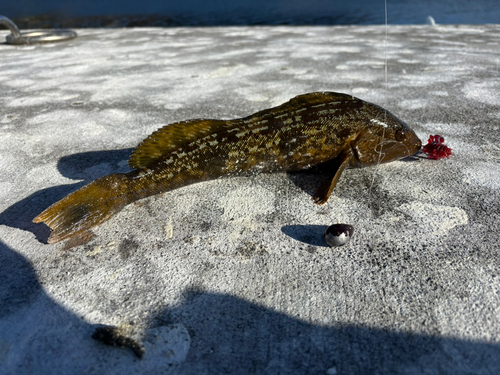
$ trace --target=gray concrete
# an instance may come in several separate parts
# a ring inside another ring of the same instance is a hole
[[[128,373],[216,374],[224,373],[313,374],[500,374],[500,272],[498,251],[500,198],[500,28],[496,26],[390,26],[385,55],[383,26],[365,27],[302,27],[78,30],[80,38],[67,43],[22,47],[0,45],[0,171],[0,374],[75,374]],[[382,105],[408,123],[425,142],[430,134],[442,134],[455,154],[448,160],[431,161],[420,156],[372,168],[347,170],[326,206],[314,206],[309,195],[324,176],[314,173],[260,175],[200,183],[133,204],[96,230],[92,242],[63,253],[64,244],[47,245],[48,228],[30,223],[38,213],[68,193],[97,177],[127,169],[126,161],[132,149],[151,132],[165,124],[189,118],[237,118],[284,102],[297,94],[321,90],[345,92]],[[146,347],[142,361],[130,350],[110,347],[90,338],[99,325],[115,325]],[[321,236],[327,225],[342,221],[357,227],[352,243],[342,248],[327,248]],[[384,80],[384,55],[389,63],[387,89]]]

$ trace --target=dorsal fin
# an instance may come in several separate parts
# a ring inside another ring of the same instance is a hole
[[[133,152],[128,163],[131,168],[139,169],[148,168],[158,161],[161,157],[182,147],[196,140],[225,129],[230,125],[230,121],[205,119],[195,119],[180,122],[164,126],[153,133],[141,142]]]
[[[128,163],[131,168],[140,169],[149,168],[170,152],[175,151],[184,146],[208,135],[225,130],[234,125],[235,120],[230,121],[206,119],[194,119],[167,125],[157,130],[139,144],[132,154]],[[284,112],[294,109],[298,106],[303,105],[312,105],[336,100],[355,101],[361,102],[360,100],[350,95],[332,92],[314,92],[297,96],[293,98],[289,101],[277,107],[264,110],[253,114],[243,119],[256,118],[273,115],[280,111]]]
[[[362,103],[361,100],[351,95],[333,92],[312,92],[314,93],[301,94],[276,107],[263,110],[244,118],[246,120],[252,118],[264,117],[271,115],[271,116],[290,111],[296,110],[303,106],[312,106],[329,102],[340,101],[345,101],[343,102],[351,101],[351,105],[355,103]]]
[[[277,107],[261,111],[254,114],[248,117],[259,116],[263,116],[272,112],[275,113],[280,112],[292,111],[297,109],[303,106],[313,106],[317,104],[321,104],[329,102],[340,101],[346,102],[350,101],[352,104],[356,102],[362,102],[357,98],[346,94],[331,92],[315,92],[299,95],[291,99],[287,102]]]
[[[302,94],[290,99],[289,103],[293,105],[302,104],[311,104],[322,103],[326,101],[341,100],[359,100],[351,95],[341,93],[331,92],[314,92],[312,93]]]

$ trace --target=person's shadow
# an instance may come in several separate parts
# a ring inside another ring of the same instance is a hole
[[[109,174],[129,171],[127,160],[134,149],[124,149],[120,150],[102,151],[79,153],[63,157],[59,161],[57,166],[60,173],[65,177],[81,181],[68,185],[60,185],[40,190],[17,202],[1,213],[0,214],[0,225],[5,225],[27,231],[32,232],[40,242],[46,243],[51,231],[44,223],[36,224],[32,222],[35,217],[47,208],[70,193],[98,178]]]
[[[177,360],[185,357],[185,353],[179,353],[175,359],[154,355],[154,350],[150,350],[141,362],[131,350],[110,347],[92,338],[97,328],[102,328],[102,324],[94,324],[87,322],[80,316],[58,304],[43,289],[30,262],[24,257],[0,241],[0,374],[10,375],[39,374],[112,374],[135,373],[156,373],[154,369],[165,371]],[[166,329],[183,332],[183,330],[171,325]],[[91,316],[93,312],[91,306],[84,310]],[[107,319],[113,320],[112,312]],[[187,352],[188,347],[183,346]]]
[[[305,319],[298,319],[232,295],[186,288],[181,304],[150,314],[145,337],[154,337],[144,344],[146,351],[141,361],[131,350],[107,346],[91,338],[97,326],[89,323],[57,303],[43,291],[31,264],[23,257],[0,241],[0,374],[15,374],[162,373],[170,371],[177,374],[390,374],[402,373],[415,374],[429,373],[450,374],[500,374],[500,345],[448,338],[437,335],[411,334],[336,322],[327,316],[328,325],[315,324]],[[153,287],[151,301],[155,300]]]

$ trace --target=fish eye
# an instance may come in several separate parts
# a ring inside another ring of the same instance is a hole
[[[395,137],[397,141],[402,141],[406,138],[406,134],[404,130],[405,129],[400,129],[396,131]]]

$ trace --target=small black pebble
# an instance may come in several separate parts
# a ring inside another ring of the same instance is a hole
[[[328,245],[332,247],[337,247],[342,246],[348,243],[352,237],[354,232],[354,227],[350,225],[346,224],[334,224],[327,228],[325,235],[325,239]]]

